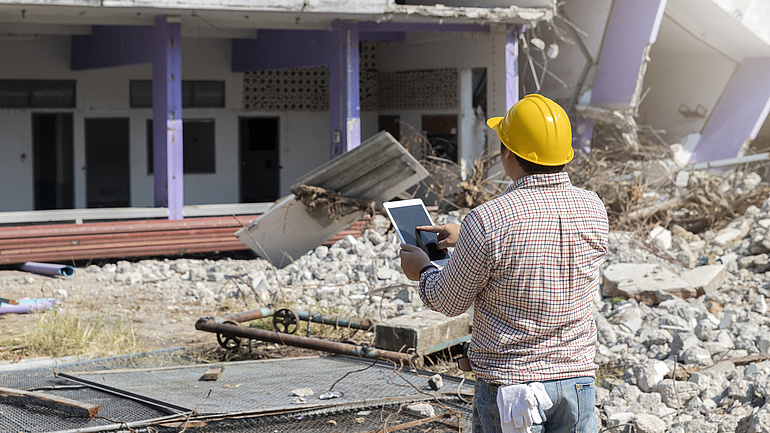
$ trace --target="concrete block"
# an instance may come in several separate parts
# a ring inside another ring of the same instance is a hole
[[[410,349],[414,349],[419,353],[431,348],[448,343],[466,336],[470,333],[470,322],[468,314],[462,314],[456,317],[447,317],[442,314],[428,310],[393,318],[378,324],[375,329],[375,335],[374,346],[379,349],[404,352]]]
[[[667,250],[671,249],[672,243],[672,232],[665,228],[661,226],[656,226],[649,232],[648,238],[652,243],[656,245],[663,250]]]
[[[723,248],[728,248],[733,246],[742,240],[749,232],[753,220],[749,219],[740,219],[732,222],[722,229],[717,232],[715,238],[713,239],[713,243]]]
[[[707,265],[694,268],[681,273],[681,277],[691,285],[697,292],[697,296],[711,293],[719,289],[726,279],[726,266],[722,264],[715,264],[713,265]]]
[[[607,267],[603,274],[602,295],[610,297],[621,297],[627,299],[634,299],[649,305],[656,304],[670,295],[686,298],[697,296],[697,290],[687,281],[673,272],[663,268],[656,264],[614,264]]]

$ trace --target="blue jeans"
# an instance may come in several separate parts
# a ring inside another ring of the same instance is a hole
[[[553,404],[549,410],[545,411],[540,407],[540,414],[544,420],[543,424],[531,426],[532,433],[598,433],[598,427],[595,412],[595,400],[594,377],[578,377],[569,379],[555,380],[542,382]],[[500,419],[497,401],[497,388],[477,379],[473,404],[473,433],[501,433]]]

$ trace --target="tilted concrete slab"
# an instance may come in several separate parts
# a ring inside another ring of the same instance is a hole
[[[651,305],[656,304],[668,295],[672,295],[684,298],[697,296],[697,290],[691,283],[675,273],[656,264],[615,264],[607,267],[603,274],[602,295],[612,297],[619,297],[636,300]]]
[[[698,297],[704,294],[712,293],[720,288],[726,279],[726,266],[722,264],[700,266],[681,273],[682,278],[691,284],[695,288]]]
[[[293,195],[289,195],[279,200],[272,208],[245,227],[238,230],[235,235],[260,257],[269,261],[278,268],[284,267],[344,229],[363,216],[363,212],[357,211],[343,216],[337,221],[330,218],[326,207],[311,209],[306,206]]]
[[[454,317],[449,317],[433,311],[426,310],[390,319],[378,324],[375,329],[375,337],[374,346],[380,349],[405,352],[410,349],[414,349],[418,353],[433,353],[433,348],[444,347],[449,343],[457,342],[470,334],[470,315],[464,314]]]
[[[372,202],[378,207],[385,201],[392,199],[428,176],[427,170],[396,140],[388,133],[383,131],[366,140],[358,147],[322,165],[298,179],[291,188],[298,196],[305,186],[321,188],[333,194],[363,202]],[[260,257],[267,259],[280,268],[284,267],[344,229],[363,216],[364,212],[352,207],[341,215],[336,215],[326,203],[310,208],[292,194],[281,199],[271,208],[257,219],[234,234]]]

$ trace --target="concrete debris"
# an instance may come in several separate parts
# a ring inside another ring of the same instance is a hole
[[[770,200],[736,210],[731,219],[696,233],[689,229],[701,223],[651,224],[639,232],[611,230],[608,253],[601,270],[602,284],[593,304],[597,328],[596,362],[601,366],[598,372],[596,408],[603,429],[617,427],[612,431],[687,432],[770,432],[770,337],[767,299],[770,295]],[[214,310],[220,303],[247,300],[251,306],[290,305],[295,309],[371,319],[379,324],[414,315],[428,315],[419,298],[417,285],[405,278],[399,267],[398,241],[386,218],[378,214],[361,238],[346,237],[330,247],[318,247],[282,269],[273,268],[266,260],[151,260],[87,266],[86,271],[103,283],[106,298],[111,291],[125,291],[131,284],[150,284],[166,294],[167,305],[201,304]],[[671,246],[651,243],[649,234],[655,224],[671,232]],[[436,224],[461,221],[463,213],[456,211],[435,215]],[[689,183],[701,175],[691,171]]]
[[[310,388],[300,388],[292,390],[292,395],[298,397],[308,397],[313,395],[313,390]]]
[[[406,411],[424,417],[432,417],[436,415],[434,407],[428,403],[417,403],[406,406]]]
[[[443,386],[443,380],[440,374],[435,374],[428,380],[428,384],[431,389],[435,391],[440,390]]]
[[[470,316],[466,313],[453,317],[448,317],[436,312],[428,310],[425,310],[411,314],[392,318],[377,324],[374,343],[375,348],[399,352],[412,347],[419,353],[430,353],[447,342],[459,339],[470,333]]]

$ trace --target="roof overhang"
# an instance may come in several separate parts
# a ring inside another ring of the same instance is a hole
[[[331,29],[335,20],[349,20],[365,22],[423,23],[434,24],[521,24],[553,19],[555,12],[555,2],[542,2],[548,7],[451,7],[440,5],[397,5],[391,0],[370,0],[353,2],[338,0],[189,0],[185,1],[159,0],[69,0],[63,1],[41,0],[0,0],[0,23],[75,25],[153,25],[154,16],[159,14],[178,15],[183,25],[193,24],[199,27],[202,19],[210,26],[225,29],[286,28],[293,29]]]
[[[702,45],[702,49],[715,51],[739,63],[746,57],[761,57],[770,56],[770,46],[757,35],[731,16],[723,9],[711,0],[668,0],[664,15],[679,28],[671,34],[683,37],[659,38],[656,44],[656,48],[661,48],[663,52],[670,52],[675,53],[685,51],[692,52],[696,49],[686,47],[685,35],[688,34]]]

